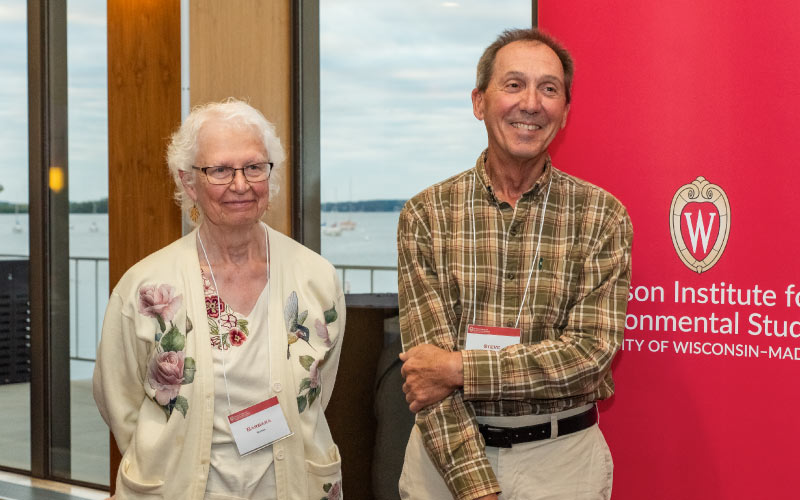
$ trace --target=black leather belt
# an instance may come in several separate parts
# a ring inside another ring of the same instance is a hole
[[[524,427],[508,428],[479,424],[479,430],[484,438],[486,446],[510,448],[515,444],[547,439],[551,437],[551,422]],[[586,429],[597,423],[598,413],[594,404],[590,409],[582,413],[567,417],[558,420],[558,437]]]

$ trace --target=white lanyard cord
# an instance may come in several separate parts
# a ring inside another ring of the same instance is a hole
[[[515,324],[515,328],[518,327],[522,311],[524,306],[534,269],[537,271],[537,283],[538,281],[538,258],[543,232],[543,228],[552,181],[552,176],[548,183],[548,189],[542,205],[542,212],[539,231],[537,241],[536,248],[526,284],[525,290]],[[533,306],[535,307],[536,294],[537,290],[535,290],[533,297]]]
[[[223,376],[225,386],[229,412],[232,413],[232,408],[226,373],[225,350],[223,342],[221,325],[219,319],[222,313],[221,306],[220,292],[216,282],[212,267],[202,240],[199,229],[197,233],[197,238],[200,244],[205,259],[207,263],[216,294],[217,304],[217,323],[221,354],[222,358]],[[269,278],[270,270],[269,260],[270,262],[269,241],[268,233],[265,227],[266,242],[267,246],[267,287],[271,286]],[[272,380],[271,371],[272,363],[269,363],[269,380]],[[268,294],[269,297],[269,289]]]
[[[543,228],[552,181],[552,176],[548,183],[548,188],[542,204],[542,212],[535,253],[530,268],[525,290],[518,313],[514,328],[518,327],[522,312],[524,306],[534,269],[536,269],[538,278],[538,265],[537,263],[543,231]],[[471,203],[471,215],[472,229],[473,251],[473,325],[476,321],[478,272],[477,271],[477,256],[476,235],[474,201],[475,197],[474,186],[474,182],[476,174],[472,176]],[[534,294],[534,306],[535,304],[536,294]],[[505,273],[505,269],[503,269],[503,276]]]
[[[478,173],[474,172],[471,181],[471,207],[472,235],[473,245],[472,249],[473,257],[474,283],[473,281],[473,299],[472,303],[473,313],[473,317],[472,324],[475,324],[476,320],[477,302],[477,249],[476,240],[475,217],[474,205],[475,193],[475,178]]]

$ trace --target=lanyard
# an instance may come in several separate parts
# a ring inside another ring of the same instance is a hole
[[[530,268],[525,290],[520,306],[514,328],[518,327],[533,273],[535,268],[538,277],[538,270],[539,266],[537,264],[542,236],[543,228],[552,181],[552,175],[548,183],[547,191],[542,203],[541,218],[535,252]],[[471,183],[471,201],[470,199],[473,248],[473,319],[472,323],[476,324],[477,298],[477,285],[478,281],[477,266],[477,251],[474,202],[475,198],[475,180],[477,173],[473,172]],[[508,236],[506,235],[504,248],[507,247]],[[501,275],[505,275],[505,260]],[[534,291],[533,300],[535,304],[536,296],[536,291]]]
[[[205,259],[207,263],[213,284],[216,292],[218,316],[216,320],[218,327],[218,332],[222,354],[223,377],[226,391],[229,413],[233,412],[232,411],[231,403],[226,374],[225,351],[222,336],[222,326],[220,323],[220,317],[222,313],[221,308],[221,302],[219,289],[216,282],[213,270],[201,237],[199,229],[197,233],[197,238],[200,244]],[[271,283],[270,276],[271,267],[270,264],[270,248],[268,232],[265,225],[262,222],[265,232],[265,237],[267,249],[267,293],[269,299],[269,288]],[[269,378],[267,382],[271,381],[272,377],[272,363],[269,363]],[[267,335],[267,344],[269,347],[269,335]]]

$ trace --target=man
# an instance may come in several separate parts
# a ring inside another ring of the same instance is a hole
[[[406,400],[418,417],[407,447],[400,487],[401,497],[411,499],[496,499],[498,494],[510,499],[609,499],[613,466],[608,448],[597,424],[596,401],[612,396],[611,362],[622,341],[630,268],[631,222],[622,203],[603,190],[552,167],[547,147],[567,121],[574,65],[568,52],[539,30],[505,31],[484,53],[479,62],[476,89],[472,91],[473,114],[485,123],[489,146],[477,159],[475,167],[429,188],[408,201],[400,216],[398,235],[399,259],[399,291]]]

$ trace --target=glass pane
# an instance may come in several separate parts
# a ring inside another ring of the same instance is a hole
[[[70,0],[67,4],[67,21],[69,181],[70,212],[69,216],[70,314],[71,479],[109,485],[109,442],[107,428],[95,406],[91,391],[91,379],[103,315],[109,294],[108,261],[108,228],[107,205],[108,190],[107,75],[106,0]]]
[[[27,27],[26,2],[19,0],[0,0],[0,106],[0,150],[4,153],[0,165],[0,268],[0,360],[0,434],[0,466],[31,470],[30,438],[30,339],[28,303],[28,271],[29,257],[28,192]]]
[[[321,155],[321,252],[344,273],[344,287],[350,293],[397,292],[396,228],[398,212],[406,200],[428,186],[472,167],[486,144],[485,128],[472,114],[471,93],[474,86],[477,61],[484,50],[503,29],[531,26],[531,0],[501,0],[494,2],[471,0],[432,2],[428,0],[408,0],[404,2],[365,2],[361,0],[320,0]]]

